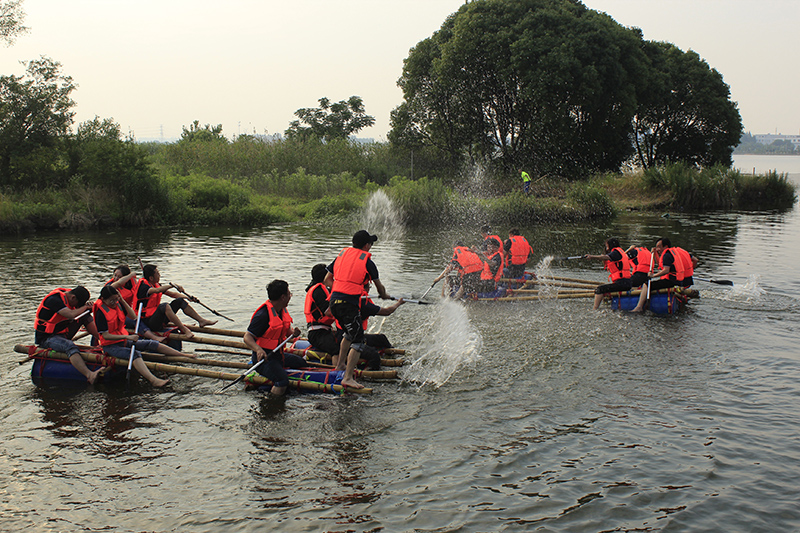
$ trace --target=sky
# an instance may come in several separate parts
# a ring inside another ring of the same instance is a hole
[[[367,113],[375,117],[375,124],[357,135],[386,141],[391,111],[402,102],[402,93],[396,84],[410,48],[436,31],[464,2],[458,0],[230,0],[24,0],[28,31],[9,47],[0,46],[0,75],[24,74],[23,61],[46,56],[62,64],[62,71],[75,80],[76,124],[96,117],[113,119],[139,140],[176,137],[196,119],[202,124],[223,124],[223,135],[282,133],[293,119],[296,109],[318,106],[319,97],[337,101],[357,95],[363,99]],[[743,117],[745,132],[800,134],[800,118],[797,25],[800,20],[800,0],[584,0],[585,6],[608,14],[622,25],[642,28],[645,39],[670,42],[684,50],[692,49],[722,74]]]

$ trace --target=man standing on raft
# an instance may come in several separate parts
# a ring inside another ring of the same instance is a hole
[[[333,280],[330,301],[330,311],[345,331],[340,347],[337,370],[345,370],[341,385],[356,388],[364,387],[354,379],[354,370],[360,358],[361,344],[365,341],[359,300],[364,291],[364,285],[370,281],[374,283],[379,295],[383,299],[392,299],[378,278],[379,274],[376,266],[371,259],[370,249],[378,237],[364,230],[359,230],[352,237],[352,247],[344,248],[339,255],[327,268],[326,280]]]

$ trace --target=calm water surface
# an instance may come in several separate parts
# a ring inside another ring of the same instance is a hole
[[[142,260],[158,264],[165,280],[176,282],[234,320],[220,325],[242,330],[265,297],[264,284],[275,278],[287,279],[294,293],[289,312],[302,323],[302,303],[311,265],[333,259],[355,228],[290,226],[248,230],[234,228],[42,235],[0,239],[4,280],[0,283],[2,356],[0,360],[0,529],[8,531],[452,531],[795,531],[800,529],[800,418],[800,300],[800,211],[785,212],[625,215],[601,227],[587,225],[522,228],[536,249],[536,257],[598,252],[606,235],[650,245],[662,234],[700,256],[699,276],[735,281],[734,289],[705,283],[689,311],[671,318],[592,311],[589,301],[567,300],[466,305],[441,301],[435,306],[405,305],[383,323],[381,331],[407,350],[415,364],[403,369],[400,383],[375,383],[373,396],[292,395],[285,399],[233,390],[218,396],[218,381],[178,375],[169,391],[155,391],[143,382],[132,386],[35,386],[12,345],[30,342],[35,306],[50,288],[84,283],[95,295],[116,263]],[[372,252],[391,294],[420,296],[443,267],[454,238],[472,239],[479,221],[443,230],[384,233]],[[549,265],[553,274],[604,280],[600,265],[581,261]]]

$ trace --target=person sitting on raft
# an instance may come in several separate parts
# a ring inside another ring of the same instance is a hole
[[[625,251],[631,262],[632,273],[631,278],[631,287],[636,288],[641,287],[646,284],[649,278],[649,273],[654,265],[652,252],[645,247],[639,247],[632,245]]]
[[[360,309],[362,320],[363,318],[362,328],[364,332],[364,342],[362,346],[361,358],[365,360],[369,370],[379,370],[381,365],[381,356],[379,350],[392,347],[392,344],[384,334],[374,333],[367,333],[368,329],[368,321],[370,317],[377,316],[388,316],[394,313],[398,307],[405,303],[404,298],[399,298],[391,305],[384,307],[379,306],[373,301],[369,295],[369,290],[370,284],[365,284],[365,293],[361,298]]]
[[[117,290],[121,298],[132,308],[134,307],[135,293],[135,289],[138,282],[135,274],[128,265],[122,264],[114,269],[112,279],[105,283],[111,286]],[[161,342],[166,338],[153,333],[144,321],[139,321],[139,329],[137,332],[140,336]],[[126,317],[126,328],[132,330],[136,328],[136,320]]]
[[[132,318],[136,322],[137,315],[116,289],[108,284],[101,289],[100,297],[93,305],[96,327],[99,334],[99,342],[105,354],[126,361],[131,355],[131,347],[134,346],[132,366],[155,387],[164,387],[170,380],[160,379],[153,375],[142,359],[141,351],[157,352],[170,356],[195,357],[191,354],[184,354],[155,340],[147,339],[139,339],[139,334],[129,334],[126,328],[126,318]]]
[[[304,358],[291,354],[284,354],[282,349],[277,352],[272,351],[292,334],[300,335],[299,328],[292,328],[292,318],[288,312],[287,307],[292,295],[287,282],[283,280],[274,280],[266,286],[268,300],[257,309],[252,316],[250,323],[244,336],[244,342],[253,351],[252,360],[253,364],[266,358],[266,361],[257,368],[257,372],[272,382],[271,393],[279,396],[284,394],[289,384],[289,377],[284,368],[303,368],[307,366]]]
[[[88,368],[72,338],[83,325],[91,335],[97,336],[97,331],[90,312],[92,304],[86,304],[90,297],[89,291],[84,286],[78,286],[71,290],[64,288],[57,288],[46,295],[37,308],[35,318],[35,344],[40,347],[66,353],[72,366],[84,376],[90,384],[94,384],[98,376],[102,372],[103,368],[93,371]]]
[[[332,356],[338,356],[340,348],[339,340],[333,330],[335,320],[330,311],[329,306],[331,280],[326,281],[327,269],[325,264],[320,263],[313,266],[311,272],[312,279],[306,290],[304,310],[307,326],[307,334],[309,343],[314,351],[327,353]]]
[[[481,285],[481,281],[480,277],[484,267],[483,262],[479,256],[467,247],[460,241],[454,242],[453,256],[451,261],[440,275],[434,280],[434,284],[447,276],[454,270],[458,271],[459,279],[459,288],[454,296],[457,300],[461,298],[466,294],[472,294],[477,293]]]
[[[606,293],[617,292],[624,292],[631,289],[631,270],[630,261],[625,251],[623,251],[617,238],[612,237],[606,240],[604,244],[606,253],[602,255],[594,255],[588,254],[584,255],[585,259],[601,260],[605,262],[604,266],[609,272],[611,283],[598,286],[595,290],[594,309],[598,309]]]
[[[498,283],[502,276],[504,267],[504,260],[503,255],[500,250],[502,245],[499,240],[493,238],[489,238],[485,240],[486,250],[485,252],[473,249],[483,261],[483,269],[480,275],[481,284],[479,292],[489,293],[495,291]]]
[[[157,266],[150,264],[143,266],[143,276],[137,283],[133,308],[138,309],[138,303],[143,302],[142,318],[151,330],[160,332],[165,330],[170,321],[183,333],[189,337],[195,336],[180,320],[176,314],[178,310],[182,310],[186,315],[196,320],[200,327],[210,326],[218,321],[205,319],[197,313],[180,293],[170,290],[173,285],[159,285],[161,276]],[[162,294],[174,298],[169,304],[161,302]],[[174,285],[177,291],[183,292],[183,288],[178,285]],[[188,298],[194,302],[196,299]]]
[[[672,247],[670,239],[663,237],[657,241],[655,246],[652,252],[658,260],[658,270],[649,274],[650,279],[661,278],[656,281],[649,281],[648,289],[641,292],[639,300],[636,307],[631,311],[636,312],[642,312],[649,294],[656,291],[677,286],[682,286],[684,279],[685,268],[682,255]]]
[[[515,227],[509,231],[509,237],[505,242],[503,246],[506,260],[506,277],[513,279],[520,279],[524,277],[525,273],[525,266],[532,257],[533,253],[531,246],[524,236],[521,236],[519,229]]]

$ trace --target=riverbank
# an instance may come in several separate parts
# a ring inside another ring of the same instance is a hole
[[[75,182],[65,190],[30,191],[0,194],[0,233],[18,233],[42,230],[73,230],[129,227],[238,225],[259,227],[279,223],[343,220],[356,214],[370,195],[381,188],[397,205],[407,226],[444,224],[467,217],[496,224],[524,225],[542,222],[566,222],[610,218],[623,210],[785,209],[793,206],[797,198],[795,186],[782,174],[772,171],[761,174],[746,174],[737,170],[718,167],[698,170],[682,164],[644,171],[598,175],[582,181],[551,180],[544,177],[534,180],[529,196],[518,190],[509,190],[508,184],[465,180],[457,186],[448,185],[441,179],[393,177],[382,187],[359,174],[311,175],[302,169],[290,174],[273,173],[240,179],[212,177],[202,173],[175,175],[162,172],[151,192],[152,200],[147,207],[131,212],[122,208],[128,200],[117,191]]]

